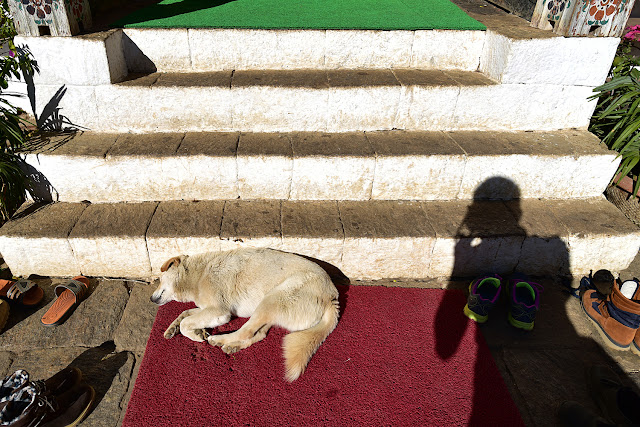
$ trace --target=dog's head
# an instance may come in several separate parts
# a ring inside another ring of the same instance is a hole
[[[171,301],[181,301],[176,288],[185,270],[184,262],[187,256],[183,255],[182,256],[174,257],[166,261],[161,268],[160,284],[159,285],[151,297],[151,301],[156,304],[161,305]]]

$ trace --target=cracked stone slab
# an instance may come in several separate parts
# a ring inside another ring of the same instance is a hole
[[[580,202],[560,200],[549,205],[552,212],[568,230],[568,235],[564,239],[570,249],[570,261],[573,272],[585,274],[591,270],[595,271],[604,268],[614,271],[624,270],[637,253],[640,246],[640,230],[623,216],[619,215],[617,208],[604,200],[592,200]]]
[[[221,250],[229,250],[244,246],[259,247],[269,247],[280,250],[282,243],[281,202],[272,200],[259,200],[253,201],[236,200],[225,202],[221,231]]]
[[[11,221],[7,222],[0,230],[0,252],[14,275],[27,276],[35,272],[44,275],[63,276],[81,273],[81,267],[68,240],[68,236],[82,215],[87,206],[83,204],[55,203],[41,207],[36,204],[25,204]]]
[[[367,132],[366,136],[376,153],[375,173],[371,198],[387,200],[432,200],[457,198],[467,159],[461,148],[445,134],[440,132],[386,132]]]
[[[236,159],[239,135],[235,133],[218,132],[187,133],[184,138],[170,166],[174,171],[171,176],[175,176],[172,187],[167,189],[167,195],[180,195],[180,197],[169,197],[165,195],[157,200],[186,199],[208,200],[213,199],[237,198],[239,193],[237,183],[238,173]]]
[[[130,295],[122,281],[114,280],[104,280],[98,284],[95,278],[91,280],[90,293],[76,308],[68,319],[60,325],[55,327],[44,327],[41,323],[41,318],[53,303],[55,295],[53,290],[57,284],[64,283],[63,279],[33,279],[46,291],[41,308],[11,313],[7,326],[0,336],[0,349],[9,350],[18,352],[32,350],[43,347],[48,348],[71,347],[89,347],[98,346],[105,342],[113,340],[113,336]]]
[[[540,426],[557,425],[556,414],[559,406],[565,399],[585,403],[597,411],[596,406],[591,404],[592,400],[587,387],[585,372],[588,367],[597,364],[606,365],[625,376],[616,365],[614,360],[610,358],[592,341],[588,339],[583,341],[581,349],[554,348],[541,348],[534,350],[527,348],[510,348],[504,349],[504,362],[508,368],[508,373],[505,379],[527,425]]]
[[[520,250],[525,234],[512,214],[502,202],[475,201],[473,202],[436,202],[424,204],[426,214],[435,231],[437,237],[431,255],[432,259],[428,276],[433,277],[453,276],[458,277],[471,277],[487,271],[500,272],[513,271],[520,257]]]
[[[92,276],[101,276],[143,278],[149,277],[151,273],[151,268],[145,236],[153,214],[158,204],[154,202],[137,203],[97,204],[90,205],[86,208],[69,236],[69,241],[81,270],[82,274]]]
[[[129,351],[141,357],[144,353],[149,335],[158,309],[158,306],[149,300],[157,285],[157,281],[150,283],[135,283],[131,290],[130,296],[119,323],[114,334],[114,341],[117,351]]]
[[[398,202],[374,201],[363,203],[340,201],[338,205],[345,235],[342,263],[343,270],[347,276],[372,278],[395,277],[427,277],[436,234],[428,221],[420,202]],[[395,266],[402,265],[401,273]]]
[[[285,200],[289,199],[292,185],[293,161],[293,151],[291,142],[288,135],[279,133],[246,133],[239,136],[237,158],[237,182],[240,199],[255,199],[264,198],[267,194],[269,198]]]
[[[282,201],[282,250],[313,257],[337,266],[341,264],[343,253],[344,232],[340,218],[337,201]]]
[[[160,269],[166,260],[172,257],[184,254],[194,254],[221,250],[221,242],[220,235],[223,216],[224,201],[171,201],[167,202],[160,202],[154,214],[146,234],[146,239],[152,273],[155,277],[160,274]]]
[[[298,133],[291,136],[294,157],[293,164],[293,174],[290,198],[296,200],[366,200],[370,198],[374,175],[375,162],[374,151],[363,132],[354,132],[339,134],[307,133]]]

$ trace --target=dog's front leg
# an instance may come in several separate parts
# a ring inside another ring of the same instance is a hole
[[[194,341],[201,342],[207,340],[208,334],[205,329],[208,328],[214,328],[228,322],[231,317],[230,313],[217,308],[207,307],[208,308],[203,308],[195,314],[185,317],[180,323],[180,333]]]
[[[195,308],[193,309],[189,309],[182,312],[170,325],[166,330],[164,336],[166,339],[170,339],[176,335],[180,330],[180,325],[183,319],[196,313],[200,311],[200,308]]]

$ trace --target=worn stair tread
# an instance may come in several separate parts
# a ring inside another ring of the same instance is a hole
[[[594,135],[582,130],[565,130],[554,132],[419,132],[397,131],[336,133],[246,133],[228,132],[204,133],[114,134],[81,133],[34,140],[25,148],[26,160],[35,182],[40,183],[37,200],[80,202],[154,201],[188,199],[251,199],[332,200],[452,200],[478,198],[585,198],[601,195],[616,167],[615,154],[604,147]],[[504,193],[502,188],[489,188],[482,194],[475,194],[479,184],[494,176],[509,178],[518,188],[518,194]]]
[[[530,274],[581,274],[597,268],[622,269],[633,259],[640,244],[640,230],[603,198],[569,201],[538,200],[421,202],[391,201],[302,201],[256,200],[179,201],[105,204],[56,203],[37,208],[25,206],[22,212],[0,229],[0,251],[15,275],[34,274],[65,276],[79,274],[116,277],[148,277],[159,274],[161,264],[171,256],[250,246],[266,246],[311,256],[333,264],[352,278],[414,277],[472,276],[487,271],[506,273],[517,270]]]
[[[118,83],[119,86],[132,86],[158,88],[163,87],[226,87],[231,89],[258,86],[293,88],[320,89],[352,87],[403,86],[430,86],[437,87],[487,85],[497,84],[480,72],[474,71],[419,69],[344,69],[333,70],[311,69],[298,69],[296,70],[245,70],[201,72],[158,72],[147,75],[131,74],[126,81]]]

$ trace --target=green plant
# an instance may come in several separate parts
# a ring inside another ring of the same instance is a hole
[[[598,99],[597,105],[591,120],[589,130],[597,136],[611,149],[618,152],[621,159],[620,164],[612,180],[618,182],[624,177],[630,175],[637,177],[640,169],[640,70],[636,67],[640,66],[640,58],[631,55],[633,41],[638,33],[632,27],[629,32],[624,36],[612,65],[608,82],[594,89],[595,94],[588,99]],[[634,194],[638,194],[640,187],[640,181],[636,181]]]
[[[25,48],[15,46],[13,40],[16,33],[11,19],[8,14],[8,7],[7,0],[3,0],[0,9],[0,47],[8,47],[9,51],[8,55],[0,57],[0,221],[5,222],[15,210],[25,199],[28,178],[20,167],[22,161],[17,152],[24,144],[29,136],[23,125],[31,123],[22,117],[14,106],[6,98],[10,96],[16,96],[5,92],[11,79],[20,80],[26,75],[32,75],[37,69],[37,65],[33,60],[29,51]]]

